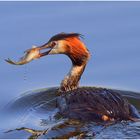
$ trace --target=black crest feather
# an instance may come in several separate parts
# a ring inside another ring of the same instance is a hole
[[[50,38],[50,41],[49,39],[48,43],[52,41],[64,40],[65,39],[69,37],[82,37],[83,39],[83,35],[78,33],[62,33],[64,32],[57,34]]]
[[[62,33],[57,34],[50,38],[50,40],[46,43],[39,47],[42,47],[53,41],[63,40],[69,37],[79,37],[84,38],[84,35],[77,33],[66,33],[62,32]]]

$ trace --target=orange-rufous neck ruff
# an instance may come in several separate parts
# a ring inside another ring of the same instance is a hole
[[[73,64],[71,69],[69,73],[68,74],[61,83],[60,91],[68,91],[76,89],[78,87],[80,78],[81,78],[81,76],[84,71],[86,65],[90,56],[90,54],[83,42],[77,37],[69,37],[71,38],[66,38],[63,43],[64,43],[64,45],[66,49],[65,48],[66,52],[66,56],[67,54],[70,58],[72,62],[72,64]]]

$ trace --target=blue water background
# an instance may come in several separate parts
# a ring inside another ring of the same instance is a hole
[[[48,56],[32,62],[23,66],[17,66],[11,65],[5,62],[4,59],[9,58],[16,60],[22,56],[24,51],[34,45],[41,45],[47,42],[51,36],[61,32],[77,32],[85,35],[84,41],[92,55],[90,60],[82,77],[80,84],[87,86],[99,86],[120,89],[135,91],[140,91],[140,2],[0,2],[0,96],[1,94],[0,103],[0,108],[11,100],[19,96],[23,93],[30,90],[42,88],[58,86],[71,67],[71,61],[64,55],[58,55]]]

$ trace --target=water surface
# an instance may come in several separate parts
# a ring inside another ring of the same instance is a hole
[[[57,92],[58,88],[51,88],[47,89],[40,89],[33,91],[28,92],[16,99],[12,101],[3,109],[0,121],[1,126],[0,127],[0,137],[3,138],[30,138],[125,138],[129,138],[134,139],[139,138],[140,132],[140,122],[127,121],[107,122],[103,123],[103,122],[98,123],[94,122],[85,122],[64,118],[58,114],[59,111],[57,107]],[[128,98],[129,102],[133,104],[140,112],[140,94],[138,93],[126,91],[116,91],[121,93],[124,97]],[[8,126],[6,124],[7,122]]]

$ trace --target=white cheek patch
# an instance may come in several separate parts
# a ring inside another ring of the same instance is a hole
[[[63,41],[58,41],[60,42],[57,42],[56,46],[51,50],[49,54],[64,54],[65,52]]]
[[[57,48],[53,48],[50,52],[49,54],[59,54],[59,52]]]

